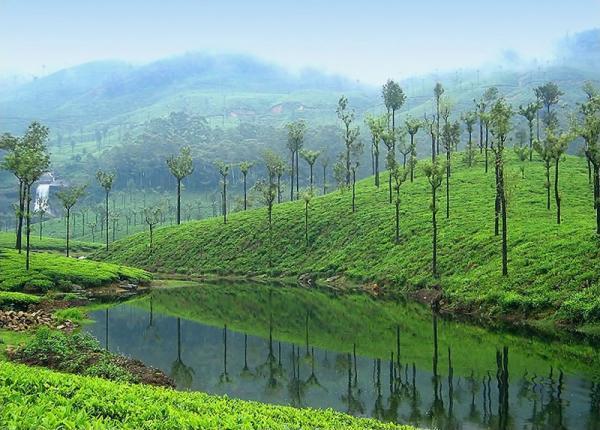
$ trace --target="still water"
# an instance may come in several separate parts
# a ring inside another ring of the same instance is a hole
[[[244,399],[302,407],[331,408],[358,416],[368,416],[383,420],[441,429],[600,429],[600,354],[594,345],[568,344],[499,332],[490,332],[473,326],[441,320],[426,309],[413,304],[380,302],[363,295],[343,295],[338,297],[322,292],[279,286],[237,284],[233,285],[203,285],[155,290],[149,295],[90,315],[96,321],[86,328],[111,351],[134,357],[169,374],[181,390],[195,390]]]

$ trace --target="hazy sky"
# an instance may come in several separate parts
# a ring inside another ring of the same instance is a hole
[[[504,50],[514,50],[524,57],[548,58],[555,43],[565,35],[600,25],[600,0],[413,0],[409,1],[391,0],[186,0],[0,0],[0,74],[23,72],[38,74],[89,61],[101,59],[120,59],[136,62],[143,62],[189,51],[238,52],[251,54],[293,68],[310,66],[344,74],[371,83],[379,83],[387,77],[397,77],[452,68],[475,66],[498,59]]]

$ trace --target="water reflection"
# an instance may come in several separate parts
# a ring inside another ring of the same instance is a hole
[[[600,429],[600,382],[595,376],[555,366],[556,360],[552,357],[527,356],[528,339],[523,340],[525,346],[521,349],[515,339],[505,339],[508,344],[497,343],[490,346],[483,341],[480,350],[469,344],[471,361],[465,360],[464,348],[469,340],[447,333],[448,328],[433,314],[414,330],[410,325],[419,323],[417,319],[389,324],[387,329],[373,333],[372,345],[367,345],[357,332],[355,341],[335,343],[335,348],[324,347],[325,315],[314,307],[303,307],[300,314],[274,306],[272,290],[263,302],[267,311],[264,335],[258,336],[240,329],[241,321],[205,324],[176,316],[167,316],[160,296],[151,296],[143,301],[96,312],[92,316],[97,322],[87,328],[109,349],[135,357],[170,374],[180,390],[198,390],[245,399],[304,407],[329,407],[358,416],[371,416],[381,420],[445,429]],[[504,339],[490,335],[491,340]]]

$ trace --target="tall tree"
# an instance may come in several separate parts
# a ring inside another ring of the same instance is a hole
[[[17,214],[16,242],[15,247],[20,253],[22,249],[22,233],[24,217],[29,217],[26,221],[30,226],[31,216],[30,210],[31,202],[31,187],[49,167],[50,163],[47,145],[49,131],[47,127],[37,122],[32,122],[23,136],[17,137],[7,134],[0,135],[0,148],[8,151],[0,167],[9,171],[17,178],[19,186],[18,193],[19,198]],[[29,250],[27,250],[26,266],[29,267]],[[30,232],[26,232],[28,238]]]
[[[273,205],[277,195],[278,191],[275,180],[278,162],[276,157],[273,156],[273,153],[265,152],[263,155],[268,175],[267,180],[259,179],[256,183],[254,187],[261,197],[263,203],[267,209],[268,232],[269,240],[269,266],[272,266],[272,221]]]
[[[392,171],[392,175],[394,179],[395,201],[395,243],[398,244],[400,243],[400,205],[401,201],[400,196],[400,191],[401,185],[405,182],[407,178],[408,172],[405,168],[400,168],[397,162]]]
[[[298,160],[299,152],[303,146],[306,129],[306,123],[301,120],[300,120],[286,124],[288,132],[288,148],[290,151],[291,158],[290,173],[291,183],[290,196],[290,200],[294,201],[294,177],[296,180],[296,191],[298,191],[299,182],[298,179]]]
[[[525,106],[520,105],[518,111],[519,115],[525,118],[527,122],[529,130],[529,160],[532,161],[533,147],[534,136],[533,133],[533,124],[540,107],[539,103],[537,102],[532,102]]]
[[[477,113],[473,111],[469,111],[462,115],[462,119],[465,124],[466,129],[468,134],[468,139],[467,146],[465,152],[465,160],[468,167],[472,167],[475,157],[475,150],[473,144],[473,137],[474,127],[477,121]]]
[[[552,107],[558,103],[560,98],[564,93],[560,89],[556,83],[552,82],[547,82],[547,83],[538,87],[533,90],[537,98],[541,103],[545,110],[544,122],[547,127],[552,127],[553,122],[557,119],[555,117],[552,113]]]
[[[389,199],[389,203],[392,204],[392,170],[394,167],[396,162],[394,153],[395,149],[395,143],[396,133],[391,130],[386,130],[382,135],[382,140],[387,149],[386,160],[386,167],[388,171],[389,177],[388,183]]]
[[[350,186],[351,176],[351,171],[352,157],[358,154],[362,149],[362,145],[358,139],[359,135],[359,127],[353,125],[355,116],[355,112],[349,109],[348,100],[344,95],[339,99],[336,111],[338,117],[342,122],[344,127],[343,134],[343,139],[345,147],[345,151],[343,155],[346,171],[346,186]]]
[[[445,91],[441,83],[437,82],[434,88],[434,97],[436,105],[436,136],[440,136],[440,116],[441,98]],[[440,151],[439,144],[439,140],[436,147],[436,155],[438,155]]]
[[[417,157],[416,159],[416,147],[415,136],[423,124],[420,120],[410,117],[405,121],[406,129],[410,137],[410,159],[409,163],[410,173],[410,181],[413,182],[414,178],[414,169],[416,166]]]
[[[309,176],[310,180],[310,189],[313,190],[313,172],[314,166],[321,152],[319,151],[305,149],[299,153],[309,166],[310,174]]]
[[[553,158],[553,153],[552,142],[546,137],[550,134],[553,134],[552,127],[546,129],[546,134],[545,138],[541,141],[536,140],[534,143],[534,150],[538,153],[544,164],[545,174],[545,181],[544,186],[546,190],[546,207],[549,211],[551,207],[551,177],[550,171],[552,166]]]
[[[350,168],[351,169],[352,185],[352,212],[354,213],[356,209],[356,203],[355,205],[356,199],[356,172],[359,166],[359,161],[354,161]]]
[[[225,225],[227,222],[227,177],[229,173],[230,166],[222,161],[217,161],[215,164],[218,170],[221,177],[222,187],[223,185],[222,192],[222,203],[223,221]]]
[[[442,138],[441,138],[446,155],[446,161],[445,165],[446,169],[446,218],[450,218],[450,187],[451,165],[451,153],[458,144],[460,136],[460,125],[458,121],[452,122],[448,121],[448,116],[444,116],[444,123],[442,133]]]
[[[251,168],[253,167],[254,163],[249,161],[242,161],[239,165],[239,167],[243,177],[243,191],[244,197],[243,195],[244,200],[243,207],[245,212],[247,209],[247,176]]]
[[[323,194],[324,196],[327,192],[327,168],[329,164],[329,157],[325,154],[324,156],[320,157],[320,161],[322,168],[322,180]]]
[[[311,188],[302,193],[302,197],[305,205],[305,240],[307,248],[310,244],[309,237],[309,212],[310,204],[314,196],[314,192]]]
[[[425,175],[428,179],[431,188],[432,200],[430,207],[432,214],[432,275],[435,279],[439,276],[437,268],[437,242],[438,234],[437,217],[436,217],[438,209],[437,202],[438,202],[437,191],[442,185],[444,174],[444,166],[440,164],[437,158],[436,158],[433,163],[425,165],[423,168]]]
[[[561,224],[561,198],[559,190],[559,164],[565,153],[568,147],[569,143],[573,141],[575,137],[573,132],[571,130],[564,132],[556,132],[550,127],[547,131],[547,139],[554,165],[555,170],[554,183],[554,189],[555,201],[557,209],[557,224]]]
[[[491,148],[495,155],[495,161],[497,172],[497,179],[496,193],[499,197],[502,222],[502,276],[508,276],[507,252],[507,204],[504,171],[504,163],[503,154],[507,138],[510,131],[510,124],[513,113],[512,109],[503,98],[499,98],[494,104],[490,112],[490,123],[494,139],[494,143]]]
[[[596,217],[596,234],[600,236],[600,97],[596,94],[592,93],[585,102],[581,104],[580,108],[581,118],[576,127],[577,134],[584,139],[585,143],[584,151],[587,159],[592,165],[593,169],[593,200]]]
[[[115,173],[99,170],[96,174],[96,178],[100,185],[104,189],[105,195],[105,214],[104,212],[105,224],[106,249],[108,252],[109,246],[109,195],[112,188],[115,177]]]
[[[66,256],[69,257],[70,255],[70,218],[72,209],[78,201],[85,193],[87,185],[75,186],[77,185],[65,188],[61,190],[56,193],[57,198],[59,199],[65,211],[66,219]]]
[[[153,248],[153,231],[155,226],[160,223],[161,218],[162,210],[160,206],[156,205],[157,206],[148,207],[143,209],[144,222],[148,225],[149,229],[149,248],[151,252]]]
[[[399,84],[392,80],[388,80],[383,86],[382,90],[382,94],[384,101],[388,114],[388,122],[391,117],[391,127],[395,132],[395,115],[397,111],[401,108],[405,101],[406,97],[402,89]]]
[[[431,140],[431,155],[432,163],[434,163],[436,158],[436,142],[437,138],[436,127],[436,118],[434,114],[430,120],[425,113],[424,122],[428,129]]]
[[[181,150],[178,156],[172,155],[167,158],[166,162],[171,173],[176,178],[177,184],[177,207],[176,220],[178,226],[181,222],[181,183],[184,178],[192,174],[194,170],[190,147],[186,146],[181,149]]]
[[[386,115],[377,116],[367,115],[365,121],[371,133],[372,141],[372,152],[374,160],[374,166],[375,186],[379,187],[380,183],[379,170],[379,156],[380,154],[379,145],[382,139],[382,136],[385,130],[386,124],[388,120]]]

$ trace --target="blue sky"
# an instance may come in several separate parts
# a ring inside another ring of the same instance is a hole
[[[515,50],[522,58],[549,58],[557,41],[567,35],[600,25],[600,0],[504,0],[500,1],[470,0],[421,0],[417,1],[383,0],[304,0],[300,1],[270,0],[164,0],[0,0],[0,74],[21,72],[41,74],[85,62],[103,59],[120,59],[138,63],[191,51],[236,52],[251,54],[294,69],[312,67],[343,74],[370,83],[379,83],[389,76],[397,77],[461,67],[472,67],[498,60],[505,50]]]

